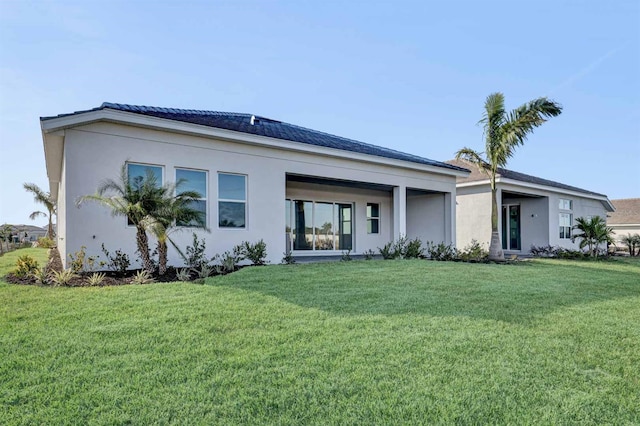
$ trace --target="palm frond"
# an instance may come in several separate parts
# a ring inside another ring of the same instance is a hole
[[[463,160],[468,162],[476,166],[480,172],[484,173],[489,174],[491,169],[489,164],[485,160],[480,153],[470,148],[465,147],[456,152],[455,158],[458,160]]]
[[[38,217],[45,217],[49,216],[45,213],[41,211],[34,211],[29,215],[29,219],[34,220]]]

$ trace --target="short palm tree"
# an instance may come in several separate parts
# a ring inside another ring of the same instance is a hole
[[[633,234],[628,233],[627,235],[620,238],[620,242],[624,244],[628,247],[629,253],[631,257],[635,256],[637,246],[640,247],[640,234]],[[638,254],[640,257],[640,250]]]
[[[582,249],[588,246],[588,251],[592,257],[597,257],[598,253],[598,246],[607,243],[613,243],[613,230],[611,227],[607,227],[605,219],[599,216],[594,216],[590,218],[577,217],[573,229],[581,233],[572,235],[572,241],[577,238],[580,239],[579,247]]]
[[[96,202],[110,208],[113,216],[122,216],[127,217],[131,224],[136,227],[136,244],[145,270],[153,274],[155,267],[149,252],[149,244],[146,229],[148,217],[152,212],[157,210],[162,202],[163,188],[159,186],[155,176],[149,169],[144,178],[139,177],[130,182],[125,163],[121,169],[119,179],[107,179],[100,184],[95,194],[80,197],[77,203],[79,207],[85,201]]]
[[[37,185],[33,183],[24,183],[23,186],[25,190],[33,195],[35,202],[44,205],[47,210],[47,213],[40,211],[35,211],[29,215],[29,219],[34,220],[38,217],[44,216],[48,218],[48,224],[47,235],[50,239],[54,237],[53,224],[53,215],[57,214],[56,207],[56,203],[49,192],[44,191]]]
[[[169,236],[171,232],[176,229],[182,229],[175,225],[188,225],[189,227],[206,228],[204,215],[198,210],[192,207],[193,203],[202,197],[197,191],[181,191],[180,188],[185,182],[183,179],[174,184],[166,184],[161,189],[161,198],[155,210],[151,212],[145,219],[143,225],[148,230],[156,237],[157,241],[158,263],[158,274],[163,275],[167,272],[168,250],[167,240],[177,248]]]
[[[485,148],[484,154],[466,147],[459,150],[456,154],[456,158],[470,162],[489,177],[492,197],[491,226],[492,233],[489,251],[489,260],[504,260],[504,256],[498,230],[498,214],[496,180],[498,169],[506,166],[507,160],[513,156],[516,147],[523,145],[529,135],[536,128],[546,122],[548,118],[559,115],[563,109],[560,105],[544,97],[533,100],[509,112],[505,110],[503,93],[493,93],[487,97],[484,107],[485,111],[483,117],[478,123],[484,126]]]

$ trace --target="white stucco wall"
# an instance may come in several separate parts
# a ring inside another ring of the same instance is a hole
[[[126,218],[112,218],[106,207],[85,203],[79,210],[74,204],[77,197],[93,193],[104,178],[116,178],[123,163],[127,161],[163,166],[165,181],[175,181],[175,169],[181,167],[208,171],[207,220],[211,232],[196,231],[207,243],[207,252],[209,256],[226,251],[242,241],[254,242],[262,239],[267,243],[268,259],[275,263],[279,262],[285,249],[285,219],[286,173],[375,183],[455,193],[455,177],[384,165],[283,150],[204,137],[173,133],[110,123],[100,122],[84,126],[65,130],[65,180],[61,187],[60,201],[64,208],[59,220],[60,234],[65,236],[63,251],[65,255],[86,245],[88,255],[101,255],[100,246],[103,242],[110,251],[122,249],[135,259],[135,229],[127,225]],[[247,174],[248,217],[246,229],[217,229],[217,172]],[[386,224],[380,237],[372,238],[366,235],[366,211],[362,207],[366,197],[345,197],[356,202],[356,252],[381,245],[383,237],[387,241],[389,229]],[[177,244],[184,248],[190,243],[192,230],[171,234]],[[181,265],[182,261],[171,246],[168,260],[174,265]],[[386,199],[382,215],[388,215],[390,207]]]
[[[463,248],[469,245],[473,239],[484,244],[487,249],[491,236],[491,196],[488,185],[482,187],[465,187],[457,189],[456,204],[456,239],[458,248]]]
[[[579,249],[579,239],[574,242],[569,239],[559,239],[559,199],[564,198],[572,201],[572,210],[566,212],[572,214],[572,224],[575,224],[575,218],[598,215],[606,219],[606,209],[600,200],[554,191],[511,184],[498,184],[498,205],[505,203],[521,205],[521,253],[528,253],[532,245],[540,246],[545,245],[559,246],[571,249]],[[474,239],[488,246],[491,234],[491,196],[489,184],[484,185],[462,186],[457,189],[457,212],[456,216],[457,237],[458,247],[463,247],[468,244]],[[502,233],[502,218],[500,209],[498,217],[498,230]],[[512,193],[532,195],[539,198],[519,197]],[[503,200],[503,192],[510,192],[508,200]]]
[[[407,237],[410,239],[418,238],[424,243],[428,242],[441,243],[439,242],[451,243],[447,237],[442,222],[446,219],[445,202],[445,194],[426,194],[424,195],[412,195],[407,198]]]

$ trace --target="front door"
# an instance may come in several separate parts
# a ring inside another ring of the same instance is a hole
[[[502,246],[503,250],[521,250],[520,209],[520,205],[503,205],[502,210]]]

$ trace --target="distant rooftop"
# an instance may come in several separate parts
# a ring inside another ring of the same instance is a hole
[[[602,197],[606,197],[606,195],[594,192],[580,188],[526,174],[502,168],[498,168],[498,173],[500,177],[519,181],[527,183],[541,185],[561,189]],[[488,176],[482,172],[474,165],[462,160],[451,160],[446,163],[470,169],[472,174],[465,178],[457,178],[457,183],[461,183],[488,180]]]
[[[310,129],[252,114],[155,107],[131,105],[105,102],[98,108],[50,117],[41,117],[42,121],[100,110],[109,109],[200,125],[278,139],[285,140],[317,146],[405,161],[459,171],[468,172],[466,168],[433,160],[387,148],[374,145]]]
[[[640,198],[630,198],[628,199],[621,199],[611,200],[611,201],[617,211],[609,213],[609,217],[607,219],[607,224],[611,225],[618,224],[640,224]]]

